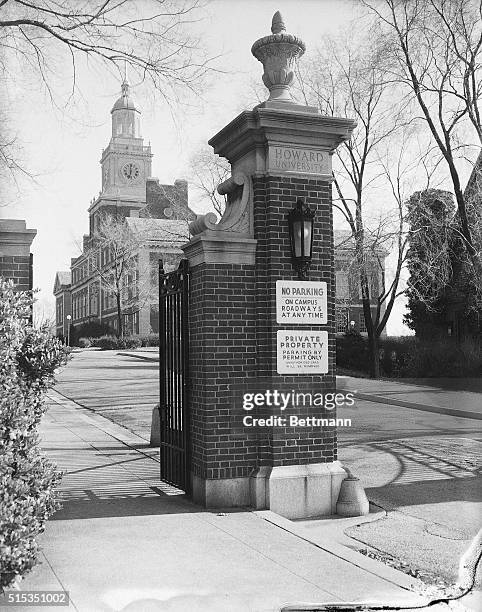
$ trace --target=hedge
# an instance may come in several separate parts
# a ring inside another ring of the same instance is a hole
[[[37,563],[38,551],[37,536],[43,531],[46,520],[57,508],[55,489],[61,478],[53,463],[41,455],[37,427],[46,408],[43,402],[46,390],[53,384],[55,369],[66,362],[68,353],[59,340],[50,336],[47,328],[34,329],[30,323],[33,301],[32,296],[26,292],[15,292],[13,283],[0,278],[0,586],[3,590],[13,585],[17,578],[24,575]]]
[[[143,347],[154,347],[159,346],[159,334],[151,334],[148,336],[128,336],[119,338],[113,335],[105,335],[98,338],[89,337],[85,338],[79,338],[78,343],[79,347],[84,348],[88,348],[92,347],[99,348],[103,350],[112,350],[127,349],[131,350]]]
[[[407,337],[381,337],[379,343],[379,356],[382,376],[393,377],[423,378],[432,377],[455,377],[478,376],[482,375],[482,352],[480,344],[475,341],[467,341],[462,344],[456,344],[454,340],[438,341],[429,342],[420,340],[412,335]],[[369,373],[369,363],[368,343],[365,337],[347,334],[336,338],[336,362],[338,367],[365,374]]]

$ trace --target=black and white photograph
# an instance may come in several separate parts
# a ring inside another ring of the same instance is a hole
[[[482,0],[0,0],[0,611],[69,610],[80,612],[479,612],[482,603]]]

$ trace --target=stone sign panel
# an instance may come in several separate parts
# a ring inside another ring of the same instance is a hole
[[[289,281],[278,280],[276,283],[276,309],[277,323],[319,324],[323,325],[327,325],[327,282],[297,281]]]
[[[269,170],[300,173],[307,174],[331,174],[331,160],[328,152],[317,149],[294,147],[296,146],[270,146],[268,160]]]
[[[277,330],[277,372],[280,374],[322,374],[328,372],[328,332],[324,331],[300,330]]]

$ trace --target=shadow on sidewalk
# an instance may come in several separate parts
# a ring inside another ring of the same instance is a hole
[[[392,507],[386,507],[387,501],[384,506],[386,510],[393,510],[401,506],[405,507],[458,501],[467,502],[482,502],[482,477],[474,477],[456,478],[444,480],[425,480],[403,484],[390,484],[379,487],[366,488],[367,497],[372,500],[382,498],[388,501]]]
[[[174,498],[162,492],[160,486],[166,486],[161,482],[158,487],[154,486],[140,494],[128,493],[124,494],[120,490],[117,495],[112,493],[102,496],[91,490],[84,490],[78,498],[71,496],[61,499],[62,507],[50,520],[56,521],[61,520],[89,519],[138,516],[178,514],[200,512],[202,509],[189,502],[185,494],[176,495]]]

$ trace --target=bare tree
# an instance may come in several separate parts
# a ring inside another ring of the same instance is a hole
[[[0,5],[0,45],[7,57],[11,53],[24,64],[36,70],[48,89],[54,58],[70,58],[73,88],[76,83],[76,63],[82,55],[118,70],[126,62],[139,79],[149,79],[154,87],[167,97],[175,92],[176,86],[187,87],[199,93],[200,78],[207,73],[209,61],[203,53],[199,41],[187,33],[186,26],[199,16],[197,12],[203,4],[198,0],[145,0],[141,5],[134,0],[91,0],[87,3],[72,2],[68,0],[1,0]]]
[[[132,231],[123,219],[119,219],[111,215],[104,215],[101,219],[97,228],[90,240],[88,247],[84,249],[83,256],[88,262],[89,270],[99,281],[98,286],[98,300],[105,296],[107,300],[113,299],[115,303],[117,326],[116,332],[119,337],[124,336],[124,314],[133,304],[137,308],[142,299],[145,299],[146,286],[139,287],[139,253],[142,246],[144,237]],[[149,281],[149,274],[143,274],[143,279],[147,277]],[[98,304],[100,310],[103,304]]]
[[[406,251],[406,239],[404,232],[403,198],[400,189],[403,165],[400,158],[395,165],[397,171],[395,177],[390,173],[389,155],[390,147],[405,127],[403,100],[395,99],[386,78],[383,49],[371,44],[374,33],[369,33],[363,40],[354,40],[349,34],[344,42],[325,41],[323,51],[319,51],[311,63],[305,62],[305,67],[299,77],[301,91],[306,103],[318,105],[323,114],[352,117],[357,120],[357,126],[350,140],[339,147],[334,160],[334,205],[348,225],[351,234],[349,240],[354,251],[349,271],[358,278],[365,323],[368,337],[372,376],[379,376],[378,344],[399,293],[399,284]],[[390,214],[373,218],[373,209],[370,205],[370,189],[383,182],[388,196],[394,203]],[[387,285],[382,267],[387,251],[398,253],[392,280]],[[374,282],[375,276],[381,282]]]
[[[204,78],[211,69],[211,59],[207,57],[200,39],[190,33],[190,25],[201,18],[204,0],[131,0],[90,0],[86,2],[67,0],[0,0],[0,75],[6,84],[14,83],[19,74],[30,72],[47,91],[53,104],[63,109],[68,101],[77,92],[79,67],[88,61],[90,69],[98,68],[120,75],[129,67],[131,81],[150,83],[165,100],[179,104],[189,92],[199,95],[203,90]],[[23,171],[23,167],[13,153],[11,138],[0,135],[0,172],[6,169]],[[56,84],[68,82],[63,69],[70,66],[71,88],[69,99],[65,100]]]
[[[221,217],[224,211],[226,203],[226,196],[221,196],[217,191],[217,187],[229,177],[231,173],[231,168],[229,163],[226,159],[214,154],[211,148],[207,147],[202,147],[190,158],[190,173],[191,183],[198,193],[201,201],[209,203],[212,209]]]
[[[4,82],[0,76],[0,207],[7,206],[9,199],[6,186],[13,184],[15,186],[17,193],[20,193],[19,180],[22,176],[34,180],[34,176],[27,170],[24,160],[24,152],[17,133],[12,127],[11,114],[6,93],[3,88]]]
[[[421,119],[426,126],[448,169],[456,203],[461,238],[472,268],[472,272],[478,283],[482,277],[482,246],[470,217],[467,200],[462,186],[461,175],[461,162],[467,154],[470,147],[480,148],[482,141],[482,125],[480,107],[482,92],[481,64],[482,56],[482,6],[478,0],[384,0],[380,3],[369,0],[361,0],[376,15],[380,38],[384,39],[387,61],[387,76],[393,83],[401,85],[409,92],[421,115]]]

